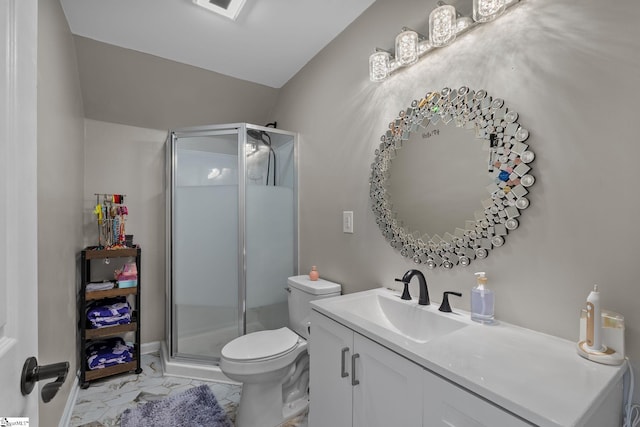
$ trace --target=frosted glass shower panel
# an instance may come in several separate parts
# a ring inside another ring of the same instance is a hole
[[[295,274],[296,268],[295,228],[294,149],[293,136],[265,132],[257,142],[248,137],[246,156],[247,173],[246,178],[246,322],[247,332],[258,330],[279,328],[288,324],[287,288],[287,278]]]
[[[177,139],[174,205],[174,249],[173,254],[174,348],[178,353],[207,358],[219,358],[221,347],[231,339],[239,336],[238,319],[239,314],[238,299],[238,204],[239,191],[238,180],[238,133],[197,137],[185,137]]]

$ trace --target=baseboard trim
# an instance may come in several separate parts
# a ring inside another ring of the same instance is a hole
[[[161,345],[161,341],[155,341],[153,342],[145,343],[141,344],[141,354],[148,354],[156,352],[160,352]]]
[[[73,411],[80,387],[79,386],[79,373],[76,373],[75,378],[70,390],[65,407],[58,426],[61,427],[68,427],[71,423],[71,419]]]
[[[199,364],[192,361],[188,361],[172,360],[169,356],[168,348],[164,340],[161,344],[160,358],[162,367],[163,375],[181,377],[206,381],[212,381],[233,384],[241,384],[230,379],[223,374],[219,367],[208,364]]]

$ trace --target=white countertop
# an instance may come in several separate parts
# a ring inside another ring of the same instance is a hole
[[[544,334],[502,322],[491,325],[484,325],[471,321],[467,312],[455,308],[453,313],[441,313],[466,322],[467,326],[445,335],[422,343],[404,338],[356,315],[343,307],[354,304],[365,295],[371,293],[381,293],[400,296],[399,292],[383,288],[314,301],[311,308],[371,339],[414,362],[487,399],[509,411],[537,425],[559,427],[581,425],[626,371],[626,363],[620,366],[608,366],[589,361],[577,355],[575,342]],[[437,311],[439,304],[432,304],[423,308]],[[410,304],[418,305],[416,298]]]

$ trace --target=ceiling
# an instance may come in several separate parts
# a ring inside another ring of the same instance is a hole
[[[376,0],[248,0],[235,21],[219,15],[196,5],[190,0],[60,0],[72,33],[83,37],[153,55],[279,89],[312,58]]]

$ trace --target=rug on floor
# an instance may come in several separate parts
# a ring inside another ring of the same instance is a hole
[[[210,388],[206,385],[201,385],[157,401],[148,402],[135,408],[124,411],[121,418],[121,427],[223,427],[232,427],[223,408],[221,408]]]

